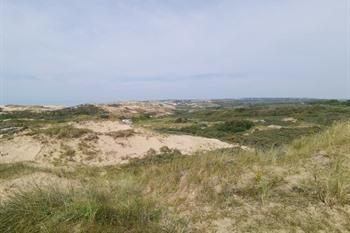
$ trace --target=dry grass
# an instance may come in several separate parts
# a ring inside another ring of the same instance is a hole
[[[158,193],[167,204],[175,206],[180,213],[189,212],[195,223],[205,221],[202,230],[210,226],[214,219],[227,217],[232,220],[232,230],[257,232],[258,231],[266,232],[287,230],[292,233],[296,227],[305,232],[345,232],[350,231],[350,174],[350,121],[336,124],[327,130],[319,134],[294,141],[291,146],[277,150],[250,152],[243,151],[239,152],[224,150],[189,156],[169,154],[151,162],[137,163],[127,165],[127,171],[134,173],[147,191]],[[249,221],[249,226],[243,223]]]
[[[120,138],[126,138],[134,135],[135,134],[134,130],[130,129],[126,129],[128,130],[122,130],[110,132],[109,132],[105,134],[115,139]]]
[[[50,128],[36,130],[33,132],[30,133],[34,135],[41,134],[42,134],[46,135],[50,137],[54,137],[58,139],[69,139],[82,137],[82,136],[87,134],[92,133],[92,131],[88,129],[86,129],[76,128],[70,125],[55,125],[57,126],[48,127]]]

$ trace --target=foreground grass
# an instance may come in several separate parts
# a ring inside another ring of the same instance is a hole
[[[164,212],[162,207],[154,200],[142,196],[139,190],[127,184],[124,184],[106,188],[100,187],[91,187],[76,189],[72,189],[44,188],[36,187],[28,191],[19,191],[13,194],[6,203],[1,206],[0,211],[0,231],[5,233],[20,232],[136,232],[181,232],[183,226],[174,222],[164,221]]]

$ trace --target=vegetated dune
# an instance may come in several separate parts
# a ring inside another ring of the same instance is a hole
[[[121,101],[123,102],[119,102],[112,104],[101,104],[96,106],[100,107],[114,115],[120,116],[129,117],[135,116],[135,114],[150,114],[156,117],[162,116],[169,115],[175,110],[176,105],[172,102],[167,102],[147,101]]]
[[[0,140],[0,232],[62,232],[131,232],[135,233],[154,232],[265,232],[350,232],[350,124],[347,115],[337,119],[344,120],[333,125],[324,125],[321,132],[316,130],[310,137],[288,131],[284,134],[277,133],[289,129],[300,129],[309,124],[296,116],[292,119],[256,122],[257,127],[243,133],[266,132],[261,138],[275,134],[270,139],[274,142],[284,136],[289,136],[283,146],[253,150],[238,150],[224,149],[240,146],[213,139],[183,135],[169,135],[142,128],[143,124],[132,125],[129,121],[122,122],[113,119],[123,119],[126,112],[137,121],[153,110],[137,107],[133,109],[123,106],[122,114],[107,115],[94,105],[88,105],[56,112],[35,115],[36,121],[8,116],[2,121],[4,129],[18,127],[22,129],[2,134]],[[208,117],[206,113],[199,121],[188,120],[192,124],[200,123]],[[160,119],[166,123],[182,124],[173,119]],[[280,129],[268,127],[270,125],[282,126]],[[152,119],[157,127],[159,119]],[[319,114],[319,110],[314,110],[312,115]],[[116,109],[121,106],[107,106]],[[147,124],[152,117],[147,118]]]
[[[47,168],[48,177],[57,173],[62,180],[56,189],[42,189],[35,187],[7,197],[6,201],[0,204],[0,232],[36,232],[44,228],[51,232],[87,232],[221,232],[350,232],[350,122],[342,122],[334,125],[323,132],[296,140],[284,148],[258,152],[225,150],[206,152],[186,156],[171,152],[152,156],[123,165],[99,167],[77,167],[60,173],[52,169]],[[39,173],[34,169],[26,166],[17,168],[9,167],[2,169],[3,164],[0,168],[1,175],[7,180],[0,180],[0,187],[8,188],[10,183],[18,184],[18,178],[22,175],[26,181],[31,171],[34,178],[41,179],[43,171]],[[71,190],[64,187],[66,179],[79,183],[76,189]],[[63,187],[59,192],[59,186]]]
[[[109,165],[127,162],[131,158],[141,158],[150,154],[158,153],[162,150],[177,150],[184,154],[190,154],[197,151],[212,150],[222,148],[236,147],[239,145],[230,144],[214,139],[184,135],[168,135],[156,133],[151,131],[114,121],[104,120],[106,121],[87,121],[79,123],[72,123],[67,126],[66,125],[46,128],[32,136],[24,135],[0,141],[1,152],[0,163],[7,162],[12,162],[35,161],[42,163],[51,164],[80,163],[92,165]]]

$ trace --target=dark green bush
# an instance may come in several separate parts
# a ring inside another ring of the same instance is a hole
[[[181,118],[176,118],[174,121],[174,123],[185,123],[189,121],[185,118],[179,117]]]
[[[217,125],[216,128],[217,130],[229,133],[234,132],[232,133],[242,132],[251,129],[254,125],[254,123],[250,121],[246,120],[230,120],[232,121],[227,121],[223,123]]]

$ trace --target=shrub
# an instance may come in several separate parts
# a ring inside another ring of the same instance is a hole
[[[216,127],[219,131],[228,132],[235,132],[233,133],[242,132],[248,130],[254,126],[254,123],[250,121],[246,120],[233,120],[231,121],[227,121],[223,123],[217,125]]]
[[[185,123],[189,121],[185,118],[179,117],[180,118],[176,118],[174,121],[174,123]]]
[[[135,116],[132,117],[132,122],[138,122],[148,120],[152,118],[152,115],[148,113],[143,113],[139,114]]]
[[[107,135],[115,139],[119,138],[124,137],[124,138],[132,136],[135,134],[135,131],[131,129],[127,129],[127,130],[114,131],[106,133],[106,135]]]

